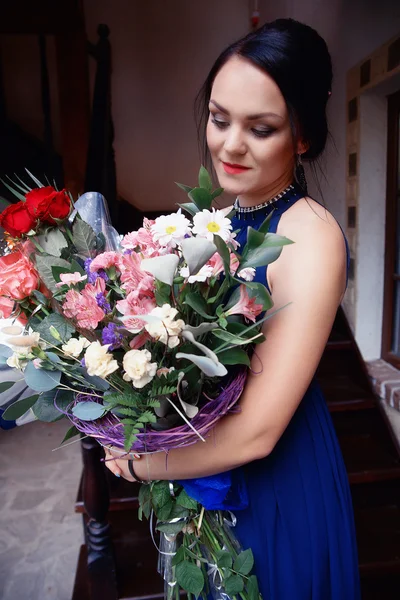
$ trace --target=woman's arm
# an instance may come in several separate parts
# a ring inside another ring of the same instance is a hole
[[[225,416],[216,425],[204,444],[200,441],[192,446],[169,451],[168,457],[162,452],[143,457],[133,464],[137,477],[141,479],[183,479],[201,477],[223,472],[268,455],[272,450],[292,418],[312,379],[326,344],[345,285],[345,248],[343,236],[337,224],[316,216],[308,219],[307,227],[285,226],[285,235],[296,241],[293,245],[285,247],[275,267],[272,284],[273,288],[274,309],[292,303],[263,324],[267,340],[257,347],[257,355],[253,356],[252,367],[255,372],[263,371],[259,375],[250,374],[240,401],[241,413]],[[126,460],[119,459],[110,467],[114,472],[118,467],[125,478],[132,479],[127,470]]]

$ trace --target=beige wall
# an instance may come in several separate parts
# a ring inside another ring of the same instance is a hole
[[[91,40],[95,40],[97,24],[104,22],[110,27],[113,56],[113,113],[115,129],[115,145],[119,194],[142,209],[156,209],[173,208],[175,203],[185,201],[185,195],[175,186],[174,181],[191,184],[196,182],[200,161],[198,156],[196,133],[192,111],[194,98],[217,55],[227,44],[249,31],[248,0],[213,0],[191,1],[183,0],[142,2],[129,0],[85,0],[85,12],[88,35]]]

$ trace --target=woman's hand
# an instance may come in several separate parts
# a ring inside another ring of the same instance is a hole
[[[137,461],[141,458],[139,454],[133,453],[127,453],[121,455],[121,450],[117,449],[113,450],[112,447],[104,447],[105,455],[105,465],[114,475],[118,477],[122,477],[129,481],[134,482],[136,481],[129,471],[129,466],[128,461],[131,460]]]

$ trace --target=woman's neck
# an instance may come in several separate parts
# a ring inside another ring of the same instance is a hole
[[[285,174],[285,176],[274,182],[271,185],[256,192],[254,194],[250,193],[239,194],[238,199],[240,207],[249,207],[256,206],[265,202],[273,198],[293,183],[293,176]]]

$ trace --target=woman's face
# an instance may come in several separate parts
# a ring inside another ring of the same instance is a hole
[[[207,127],[207,142],[220,185],[228,192],[234,194],[251,203],[275,194],[292,182],[295,151],[287,107],[279,88],[271,77],[248,61],[240,57],[232,57],[219,71],[213,83],[209,107],[210,112]]]

